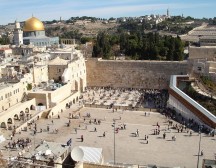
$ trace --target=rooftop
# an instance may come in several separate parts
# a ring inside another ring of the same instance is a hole
[[[69,60],[65,60],[58,57],[56,57],[56,58],[52,60],[47,64],[52,65],[67,65],[70,61]]]
[[[36,160],[49,160],[47,159],[52,158],[56,159],[64,154],[70,147],[65,144],[58,143],[54,142],[50,142],[44,141],[37,147],[36,146],[35,153]],[[32,153],[28,153],[30,152],[26,153],[23,155],[27,158],[31,158],[32,157]]]
[[[0,90],[4,89],[8,87],[12,86],[14,85],[10,83],[6,83],[2,82],[1,84],[0,82]]]

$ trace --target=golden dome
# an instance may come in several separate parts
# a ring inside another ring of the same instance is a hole
[[[44,31],[44,26],[42,22],[38,19],[34,17],[29,18],[31,19],[26,20],[24,24],[23,31]]]

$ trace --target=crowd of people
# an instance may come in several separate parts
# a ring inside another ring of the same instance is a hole
[[[184,117],[181,113],[175,112],[177,111],[173,108],[168,108],[168,107],[163,109],[162,114],[166,116],[166,117],[171,119],[174,120],[180,124],[178,125],[173,126],[173,128],[177,130],[179,132],[183,132],[183,130],[187,131],[187,134],[189,131],[187,130],[191,129],[197,132],[203,132],[210,135],[214,136],[215,133],[214,133],[212,129],[211,129],[205,125],[199,125],[201,124],[197,122],[192,118],[188,118]],[[172,122],[170,119],[169,124],[171,126],[172,126]]]
[[[21,148],[19,149],[24,149],[25,147],[29,147],[27,146],[31,143],[31,139],[28,138],[24,139],[23,138],[19,139],[19,137],[16,141],[14,138],[14,141],[11,137],[11,141],[9,141],[7,146],[5,147],[7,148],[14,149]]]
[[[135,107],[142,108],[162,108],[166,107],[166,104],[169,97],[168,91],[166,90],[146,89],[118,88],[104,87],[94,87],[92,88],[87,88],[82,96],[84,105],[85,104],[101,104],[106,105],[110,108],[113,108],[114,106],[118,106],[131,107],[132,105],[132,111]]]

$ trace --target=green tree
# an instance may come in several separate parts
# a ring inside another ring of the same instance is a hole
[[[32,84],[29,84],[28,82],[27,86],[27,90],[31,90],[32,88]]]
[[[0,39],[0,43],[1,45],[5,45],[10,44],[10,41],[7,35],[3,35]]]

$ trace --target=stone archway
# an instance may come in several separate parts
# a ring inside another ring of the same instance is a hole
[[[78,83],[79,82],[75,81],[75,90],[78,91]]]
[[[4,122],[1,123],[1,128],[7,128],[6,123]]]
[[[9,124],[13,124],[13,122],[12,118],[8,118],[7,123]]]
[[[20,111],[20,116],[24,116],[24,112],[22,111]]]
[[[25,111],[25,113],[29,113],[29,108],[26,108]]]
[[[43,103],[38,103],[38,106],[44,106]]]
[[[20,111],[20,115],[19,113],[20,119],[24,120],[25,114],[23,111]]]
[[[80,92],[81,92],[85,91],[83,89],[83,80],[84,79],[80,78]]]
[[[14,120],[19,120],[19,117],[16,113],[14,116]]]
[[[30,110],[35,110],[35,106],[33,105],[31,105],[30,108]]]
[[[66,108],[69,108],[69,104],[67,102],[66,104]]]

